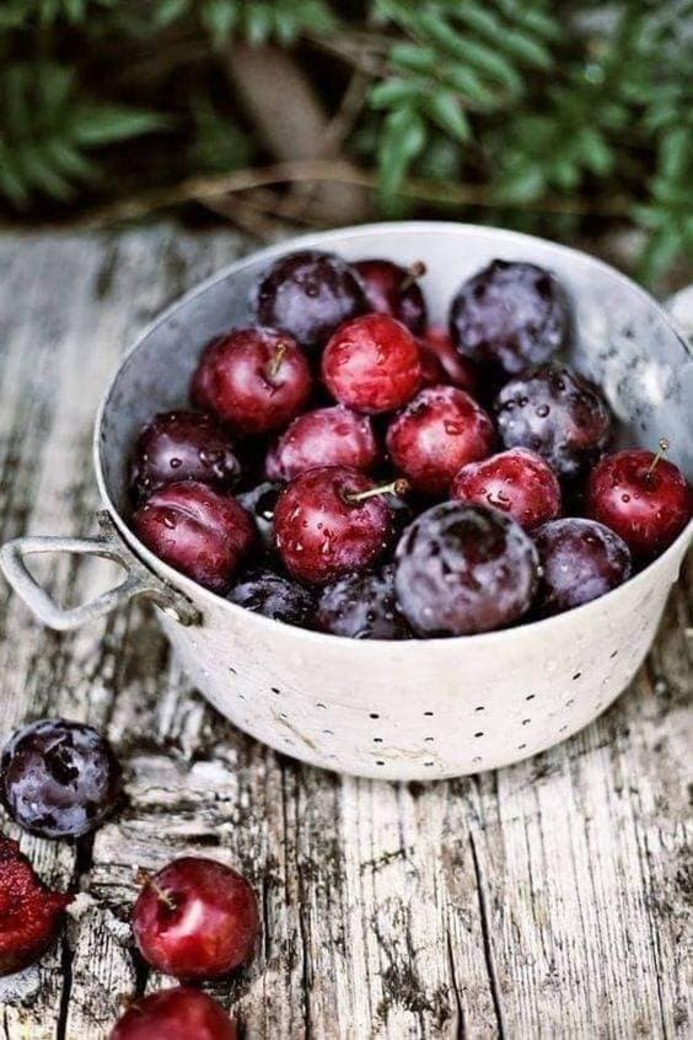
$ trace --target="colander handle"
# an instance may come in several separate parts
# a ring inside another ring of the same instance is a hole
[[[101,617],[126,604],[135,597],[142,596],[148,598],[181,624],[188,625],[199,623],[201,615],[190,601],[157,577],[142,564],[121,539],[107,513],[99,513],[97,517],[101,531],[99,536],[84,539],[67,537],[21,537],[4,544],[0,550],[0,567],[10,585],[43,624],[58,631],[68,631]],[[28,570],[24,558],[30,555],[56,552],[111,559],[125,570],[125,577],[122,582],[88,602],[68,610],[56,604]]]

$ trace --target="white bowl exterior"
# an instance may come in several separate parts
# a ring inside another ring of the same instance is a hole
[[[215,333],[239,320],[249,282],[268,254],[235,265],[171,309],[129,354],[105,399],[96,429],[97,472],[102,494],[125,540],[149,567],[188,596],[202,613],[202,625],[185,628],[161,613],[161,623],[194,682],[217,709],[240,728],[277,750],[315,765],[359,775],[402,780],[443,778],[500,767],[541,751],[576,732],[607,707],[631,680],[648,650],[689,541],[691,525],[662,556],[638,576],[605,597],[558,617],[504,631],[459,639],[386,643],[351,641],[289,627],[255,615],[205,591],[158,560],[135,538],[124,520],[124,460],[134,432],[152,410],[177,404],[201,346]],[[691,365],[676,353],[686,351],[658,306],[628,280],[597,261],[543,241],[496,230],[445,224],[406,224],[350,229],[290,242],[281,251],[312,245],[333,249],[348,257],[381,255],[409,262],[422,257],[429,265],[428,295],[438,321],[458,283],[496,256],[544,263],[566,281],[576,309],[579,333],[571,359],[583,370],[602,381],[618,414],[633,421],[634,437],[647,445],[666,433],[687,452],[686,469],[693,465],[681,396],[691,392]],[[155,371],[161,350],[169,347],[164,384]],[[632,404],[644,379],[648,397]],[[634,368],[639,372],[635,383],[622,376]],[[591,305],[581,287],[591,285]],[[671,404],[662,422],[662,400]],[[239,283],[242,302],[230,290]]]

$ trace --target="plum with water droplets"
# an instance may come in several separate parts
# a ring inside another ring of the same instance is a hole
[[[355,639],[373,639],[396,640],[413,638],[413,634],[409,625],[399,608],[394,585],[394,564],[388,564],[380,569],[346,576],[323,589],[319,598],[316,616],[316,628],[324,632]]]
[[[554,615],[598,598],[627,580],[631,572],[631,555],[627,545],[617,534],[604,525],[586,518],[563,518],[546,523],[535,532],[534,536],[541,564],[541,578],[536,601],[536,609],[540,616]]]
[[[309,590],[284,576],[267,569],[261,569],[246,573],[232,588],[228,595],[230,600],[240,606],[269,618],[300,627],[310,627],[315,607],[314,598]]]
[[[4,748],[0,762],[0,788],[3,802],[12,818],[24,829],[46,838],[78,837],[96,829],[115,808],[122,790],[122,770],[108,741],[95,729],[82,723],[58,719],[43,719],[27,725],[14,733]]]
[[[262,275],[254,290],[251,302],[259,323],[285,331],[312,354],[318,352],[340,324],[366,312],[368,308],[362,283],[355,269],[338,256],[316,250],[303,250],[280,257]]]
[[[536,453],[523,448],[514,448],[477,462],[468,463],[457,472],[451,484],[450,498],[490,506],[508,514],[526,529],[530,530],[557,517],[561,510],[561,494],[559,482],[548,464]]]
[[[266,474],[269,479],[286,481],[294,478],[304,471],[322,466],[346,466],[365,472],[371,471],[380,460],[381,455],[370,418],[339,405],[309,411],[296,418],[269,451],[266,462]]]
[[[405,475],[416,492],[429,497],[441,497],[447,494],[454,475],[465,464],[485,457],[492,451],[495,441],[495,430],[489,416],[466,392],[450,386],[437,386],[423,389],[391,422],[386,435],[387,450],[394,467]]]
[[[494,260],[489,266],[464,283],[453,299],[450,312],[450,335],[461,355],[475,362],[499,366],[506,374],[517,374],[528,366],[547,362],[565,342],[569,328],[570,316],[567,301],[556,280],[549,271],[530,263]]]
[[[190,385],[191,400],[194,405],[214,415],[237,434],[256,436],[281,430],[306,407],[312,388],[312,379],[308,359],[299,345],[289,336],[274,329],[249,327],[235,329],[211,341],[204,350]]]
[[[372,566],[389,549],[394,533],[394,519],[392,511],[386,500],[388,491],[397,489],[394,484],[380,489],[364,473],[344,467],[325,467],[307,471],[288,483],[279,496],[275,516],[275,536],[277,549],[288,572],[296,579],[309,584],[324,585],[350,573],[362,571]]]
[[[405,532],[397,546],[395,585],[400,608],[414,630],[422,637],[454,636],[490,631],[513,624],[529,610],[536,587],[539,573],[537,551],[531,539],[517,523],[508,516],[488,507],[457,502],[444,502],[432,507],[418,517]]]
[[[598,459],[606,447],[612,434],[613,422],[611,411],[600,390],[566,365],[551,363],[530,369],[506,383],[497,396],[494,406],[500,438],[506,448],[525,447],[541,455],[561,479],[573,479],[586,472]]]
[[[223,594],[228,590],[233,576],[252,548],[257,535],[252,517],[232,497],[221,494],[198,482],[190,481],[168,485],[153,493],[133,516],[132,525],[134,532],[147,547],[164,562],[211,591]]]
[[[230,490],[237,484],[241,474],[241,465],[228,432],[210,415],[181,409],[156,414],[141,430],[132,453],[130,467],[130,485],[134,502],[139,505],[154,491],[169,483],[192,480],[207,484],[220,490]]]
[[[370,414],[384,413],[399,408],[412,398],[422,382],[420,347],[410,331],[401,323],[386,315],[372,314],[354,320],[340,327],[331,338],[322,356],[322,375],[328,390],[336,400],[355,411]]]
[[[646,561],[664,551],[685,527],[691,515],[691,492],[681,471],[672,463],[645,450],[625,450],[605,457],[597,465],[589,476],[586,493],[586,511],[589,516],[605,524],[622,537],[636,558]],[[659,454],[669,446],[664,441]]]

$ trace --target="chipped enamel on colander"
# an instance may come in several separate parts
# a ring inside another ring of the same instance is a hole
[[[647,569],[604,597],[556,617],[502,631],[458,638],[403,642],[355,641],[287,626],[245,610],[201,588],[156,558],[128,529],[127,458],[139,427],[156,411],[181,405],[203,344],[228,327],[249,321],[248,292],[261,270],[278,255],[301,248],[331,249],[349,260],[380,255],[405,265],[422,258],[428,267],[422,283],[433,321],[445,321],[451,297],[461,282],[495,258],[530,261],[553,270],[571,298],[576,322],[569,362],[602,386],[624,430],[623,441],[650,449],[665,435],[675,447],[671,457],[693,478],[693,361],[686,343],[662,309],[640,288],[605,264],[576,251],[521,234],[460,224],[415,222],[373,225],[302,237],[233,264],[177,302],[140,337],[115,374],[99,412],[95,432],[95,471],[107,512],[105,532],[97,539],[21,538],[3,548],[1,562],[10,581],[45,623],[64,630],[98,616],[139,594],[153,598],[162,626],[193,680],[209,701],[238,727],[281,752],[328,769],[378,778],[429,780],[497,768],[535,754],[574,734],[607,708],[632,679],[649,648],[690,538],[693,524]],[[52,603],[23,566],[25,554],[66,550],[115,558],[129,573],[123,585],[90,603],[66,612]]]

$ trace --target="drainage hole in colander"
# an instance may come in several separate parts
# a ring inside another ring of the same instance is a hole
[[[559,732],[561,733],[566,731],[568,727],[566,726],[568,725],[564,725],[559,728]]]
[[[284,720],[288,720],[288,715],[285,713],[279,713],[279,718]]]
[[[383,738],[378,737],[374,737],[373,740],[374,743],[378,743],[378,744],[383,742]]]
[[[521,743],[523,744],[518,745],[518,750],[522,750],[526,749],[527,745],[526,743]]]
[[[333,731],[329,729],[323,729],[323,731],[322,731],[324,735],[331,736],[333,735]]]
[[[575,702],[574,698],[571,698],[566,701],[566,707],[571,707]]]
[[[424,717],[433,717],[434,714],[433,711],[426,711],[423,713]]]
[[[525,726],[529,725],[531,723],[531,719],[527,718],[529,719],[526,719],[522,720],[522,725]]]
[[[372,712],[368,714],[371,719],[379,719],[380,717],[379,713]]]
[[[472,759],[472,763],[475,764],[481,763],[483,757],[479,756],[474,756]]]
[[[229,670],[233,675],[237,675],[237,671],[236,670],[233,666],[229,666]]]
[[[484,732],[483,731],[479,731],[474,734],[475,739],[476,738],[480,738],[484,736]]]
[[[384,760],[376,760],[376,763],[374,763],[378,766],[384,766],[385,764]]]
[[[530,694],[525,697],[526,702],[527,701],[530,701],[534,699],[535,699],[536,694]]]
[[[610,659],[612,659],[616,657],[618,653],[618,649],[615,649],[610,655]]]
[[[485,707],[483,706],[478,706],[474,709],[476,713],[480,713],[485,711]]]
[[[434,741],[435,737],[431,736],[428,736],[424,738],[424,742],[429,743],[435,742]]]
[[[316,708],[323,710],[326,710],[326,706],[324,703],[320,702],[316,702]]]
[[[434,766],[434,762],[432,761],[425,761],[424,764],[425,767],[430,767]]]
[[[245,695],[239,692],[238,692],[237,696],[238,694],[239,699],[244,700],[245,700]]]
[[[280,689],[276,687],[271,687],[271,693],[278,695],[281,693]]]
[[[581,671],[577,671],[572,677],[573,681],[579,680],[582,674]]]

